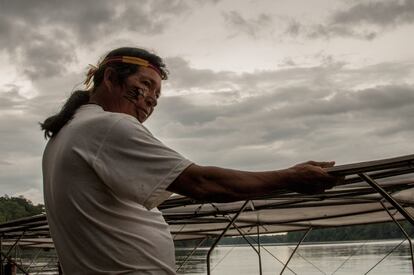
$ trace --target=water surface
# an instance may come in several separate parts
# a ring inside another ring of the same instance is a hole
[[[402,240],[396,241],[374,241],[346,243],[322,244],[309,244],[301,245],[290,262],[284,274],[364,274],[372,268],[385,256],[394,249],[394,251],[367,274],[394,275],[413,274],[409,246],[407,241],[398,247]],[[258,255],[250,246],[219,246],[213,251],[211,260],[212,274],[217,275],[229,275],[233,274],[242,275],[259,274]],[[284,266],[281,262],[285,263],[294,249],[295,245],[266,245],[261,247],[262,269],[262,274],[279,274]],[[206,273],[206,255],[209,249],[203,248],[198,250],[178,274],[197,275]],[[177,262],[192,250],[189,249],[177,249]]]

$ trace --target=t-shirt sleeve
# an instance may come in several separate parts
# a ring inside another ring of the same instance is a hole
[[[177,152],[166,146],[152,135],[147,129],[134,119],[126,117],[118,120],[108,132],[104,139],[98,151],[93,163],[93,167],[100,178],[111,190],[119,196],[133,200],[143,205],[149,210],[159,205],[171,195],[166,189],[192,162],[185,158]]]

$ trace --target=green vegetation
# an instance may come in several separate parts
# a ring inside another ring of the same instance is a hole
[[[0,224],[7,221],[16,219],[35,215],[40,214],[44,212],[44,205],[41,204],[35,205],[29,200],[22,196],[16,197],[10,197],[6,195],[0,198]]]
[[[368,240],[391,239],[400,239],[405,238],[403,234],[396,224],[392,222],[385,223],[371,224],[339,227],[333,228],[317,229],[311,232],[307,237],[305,241],[309,242],[336,241],[345,241]],[[286,235],[286,242],[298,242],[305,232],[291,232]],[[399,222],[405,230],[410,236],[414,236],[414,227],[409,223],[405,221]]]
[[[304,242],[328,242],[349,241],[370,240],[401,239],[405,238],[403,234],[394,222],[387,222],[385,223],[371,224],[350,226],[316,229],[312,230],[308,235]],[[271,235],[264,235],[260,237],[260,242],[264,244],[269,243],[277,244],[290,243],[296,243],[301,239],[305,232],[303,231],[297,231],[285,234]],[[241,237],[228,237],[221,240],[219,244],[224,245],[243,245],[248,243]],[[194,247],[199,241],[176,241],[176,247]],[[409,223],[405,221],[400,222],[400,223],[408,234],[412,237],[414,234],[414,227]],[[251,243],[257,242],[257,235],[253,235],[248,237],[247,237]],[[209,240],[203,243],[203,246],[210,246],[213,242],[213,240]]]

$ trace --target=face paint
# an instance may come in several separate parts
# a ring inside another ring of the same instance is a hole
[[[139,96],[141,96],[145,99],[146,98],[146,94],[144,90],[141,88],[135,87],[137,88],[134,88],[127,90],[126,95],[124,95],[124,99],[125,98],[133,102],[137,101],[139,98]]]

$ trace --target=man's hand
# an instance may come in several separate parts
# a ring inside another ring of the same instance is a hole
[[[324,169],[330,167],[334,166],[335,162],[334,161],[328,162],[323,162],[309,161],[304,163],[298,164],[288,169],[290,175],[288,184],[287,188],[298,193],[311,194],[323,193],[327,189],[329,189],[338,184],[343,179],[328,174]]]

